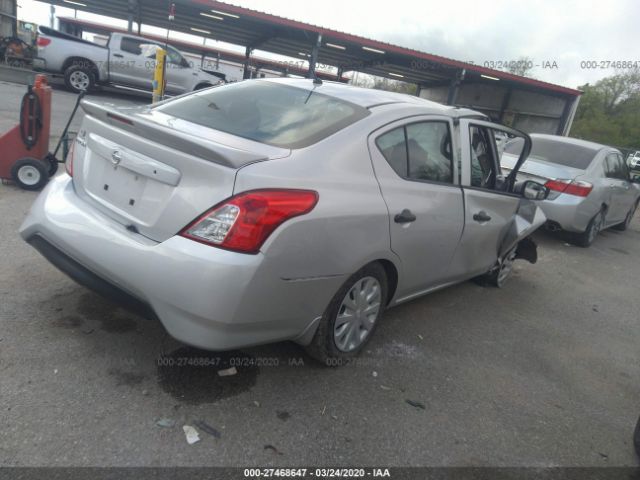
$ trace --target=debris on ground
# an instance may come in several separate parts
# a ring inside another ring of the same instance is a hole
[[[592,310],[592,311],[597,312],[599,312],[599,310],[597,305],[593,305]]]
[[[408,399],[405,399],[405,402],[410,405],[416,408],[419,408],[423,410],[426,410],[426,406],[423,403],[416,401]]]
[[[142,391],[142,395],[145,396],[149,395],[149,391],[145,389]]]
[[[92,328],[88,328],[90,329],[83,329],[81,330],[83,334],[87,334],[86,335],[90,334],[94,332],[94,329]]]
[[[417,335],[417,336],[421,341],[424,340],[424,337],[420,334]]]
[[[375,379],[378,375],[379,374],[375,371],[374,372],[373,370],[372,375]]]
[[[381,384],[380,387],[382,390],[386,391],[390,391],[391,389],[392,388]]]
[[[323,406],[323,408],[321,412],[321,414],[323,417],[326,411],[326,406],[327,405]]]
[[[276,447],[270,444],[268,444],[264,446],[264,450],[271,451],[275,454],[279,455],[283,455],[283,453],[279,451]]]
[[[230,368],[219,370],[217,372],[220,377],[232,376],[237,374],[237,369],[234,367],[230,367]]]
[[[160,427],[167,428],[174,428],[176,421],[170,418],[161,418],[156,421],[156,425]]]
[[[260,402],[258,401],[253,401],[253,403],[256,407],[260,407]]]
[[[199,420],[194,422],[194,425],[200,429],[201,430],[217,439],[221,439],[221,433],[216,429],[203,420]]]
[[[331,418],[334,420],[338,420],[338,417],[335,415],[331,415]]]
[[[58,369],[54,369],[54,374],[57,374],[58,373]]]
[[[285,411],[276,411],[277,418],[283,421],[284,421],[288,420],[291,416],[291,414],[289,412]]]
[[[197,430],[193,427],[189,425],[184,425],[183,430],[185,434],[187,443],[190,445],[194,444],[200,441],[199,435]]]

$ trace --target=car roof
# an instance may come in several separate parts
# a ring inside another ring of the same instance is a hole
[[[291,86],[321,93],[370,109],[378,106],[394,104],[401,106],[411,105],[424,107],[431,113],[448,115],[454,117],[479,116],[486,118],[485,114],[473,110],[445,105],[412,95],[369,88],[359,87],[338,82],[324,81],[320,84],[314,84],[312,79],[282,78],[262,78],[258,81],[267,81]]]
[[[575,138],[555,135],[545,134],[537,134],[533,133],[535,134],[530,134],[530,136],[534,142],[538,138],[561,143],[570,144],[582,147],[588,149],[592,150],[595,152],[599,151],[603,149],[609,149],[618,150],[613,147],[606,145],[584,140]]]

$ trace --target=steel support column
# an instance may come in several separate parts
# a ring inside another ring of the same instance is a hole
[[[447,105],[454,105],[457,100],[458,95],[461,82],[463,81],[466,73],[466,69],[462,69],[456,73],[456,75],[449,85],[449,89],[447,97]]]
[[[319,51],[322,41],[322,34],[318,34],[317,39],[312,49],[311,55],[309,59],[309,67],[307,75],[307,78],[314,78],[316,74],[315,74],[318,55]]]
[[[243,75],[243,79],[249,79],[250,77],[250,72],[249,68],[250,64],[250,57],[253,50],[253,48],[251,47],[247,46],[245,50],[245,57]]]

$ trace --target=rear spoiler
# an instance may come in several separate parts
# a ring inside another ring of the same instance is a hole
[[[140,112],[140,107],[126,108],[120,108],[107,104],[99,103],[87,100],[82,100],[81,105],[86,114],[112,126],[135,134],[151,141],[188,154],[228,167],[236,169],[248,164],[270,159],[264,153],[254,152],[239,149],[199,136],[195,136],[180,130],[165,126],[136,114]]]

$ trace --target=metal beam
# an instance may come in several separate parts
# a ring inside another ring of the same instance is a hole
[[[463,69],[458,71],[454,79],[450,82],[449,89],[447,97],[447,105],[455,105],[459,91],[460,85],[464,79],[466,71],[467,70]]]

